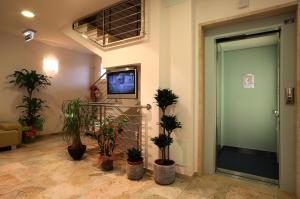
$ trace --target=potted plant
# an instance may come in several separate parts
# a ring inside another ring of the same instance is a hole
[[[32,143],[34,140],[37,134],[37,130],[35,128],[26,126],[23,126],[22,129],[22,142],[26,144]]]
[[[142,178],[144,174],[144,166],[141,150],[138,149],[133,147],[134,148],[131,148],[127,149],[127,157],[128,157],[127,161],[127,165],[126,170],[128,179],[133,180],[138,180]]]
[[[97,139],[99,147],[100,153],[101,166],[103,170],[108,171],[113,170],[113,161],[112,157],[117,141],[119,133],[120,135],[123,131],[123,128],[127,122],[127,120],[123,119],[115,119],[111,116],[107,116],[100,124],[100,129],[98,133],[97,134]]]
[[[159,124],[163,130],[158,136],[151,139],[158,148],[160,149],[161,157],[160,159],[155,160],[154,165],[154,176],[155,182],[159,184],[164,185],[172,184],[175,180],[175,161],[170,159],[170,152],[169,148],[173,141],[171,135],[174,130],[181,127],[181,123],[177,120],[176,116],[171,114],[167,116],[166,112],[167,108],[172,105],[177,103],[178,96],[173,93],[172,90],[166,89],[158,89],[155,97],[156,103],[162,112],[162,116]]]
[[[22,116],[20,116],[19,121],[23,127],[28,127],[28,132],[23,130],[23,134],[26,138],[26,134],[32,134],[30,129],[35,129],[41,131],[43,128],[43,124],[44,120],[41,115],[42,111],[45,106],[46,101],[36,97],[33,97],[35,93],[40,91],[41,88],[45,88],[50,85],[51,85],[50,81],[50,77],[43,75],[38,73],[34,70],[21,69],[20,71],[14,71],[14,73],[8,76],[9,82],[10,83],[21,89],[25,89],[27,94],[23,96],[22,101],[22,105],[17,106],[17,108],[22,108]],[[33,137],[35,136],[30,136]]]
[[[81,139],[81,133],[86,127],[87,123],[87,119],[85,110],[83,106],[81,106],[82,102],[80,99],[74,99],[63,104],[62,109],[63,115],[64,113],[63,133],[63,137],[66,142],[71,144],[72,145],[68,146],[68,151],[71,157],[75,160],[80,160],[82,157],[86,149],[86,145],[83,145]]]

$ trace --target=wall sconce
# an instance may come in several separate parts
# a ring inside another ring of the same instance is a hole
[[[48,76],[52,76],[57,74],[58,72],[58,60],[53,58],[44,58],[43,61],[43,68],[45,72]]]

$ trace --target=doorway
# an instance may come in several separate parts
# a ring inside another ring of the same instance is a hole
[[[204,34],[204,126],[204,131],[203,142],[204,146],[203,161],[203,169],[205,173],[212,174],[216,173],[218,166],[216,164],[218,156],[217,155],[218,145],[217,128],[220,126],[218,118],[218,98],[218,58],[217,40],[225,38],[238,38],[241,36],[245,37],[261,33],[276,31],[280,30],[280,46],[278,43],[278,68],[280,76],[276,80],[278,84],[276,94],[278,97],[277,104],[278,102],[279,114],[278,119],[281,123],[278,126],[278,134],[275,141],[271,142],[274,149],[274,143],[276,143],[276,157],[278,161],[278,184],[281,190],[291,192],[295,192],[295,128],[295,105],[286,103],[286,94],[288,90],[293,90],[296,85],[296,36],[295,13],[288,13],[283,15],[257,20],[250,20],[246,22],[240,22],[233,24],[229,24],[215,28],[214,27],[205,29]],[[241,88],[243,85],[243,75],[252,74],[250,70],[240,76],[238,84],[243,91],[251,92],[257,89],[259,78],[254,73],[254,88]],[[249,152],[243,148],[248,148],[259,151],[268,151],[269,149],[244,147],[244,145],[232,145],[237,148],[241,148],[243,153]],[[269,112],[269,118],[275,118],[274,115],[278,113],[275,108],[273,113]],[[241,137],[244,142],[251,133],[248,133],[246,137]],[[248,86],[251,87],[251,80]],[[245,124],[243,129],[247,129]],[[236,121],[234,124],[238,124]]]
[[[279,72],[279,48],[280,30],[275,30],[267,32],[258,33],[250,35],[216,39],[217,59],[217,99],[216,166],[216,171],[278,184],[279,174],[278,154],[279,132]]]

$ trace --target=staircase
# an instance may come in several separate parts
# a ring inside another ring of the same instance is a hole
[[[92,84],[91,87],[97,90],[96,97],[91,95],[90,101],[83,105],[88,108],[88,111],[94,115],[93,120],[86,134],[95,137],[100,129],[100,124],[104,121],[106,117],[111,117],[117,121],[123,119],[127,119],[127,124],[122,134],[118,138],[118,142],[117,146],[115,150],[115,154],[119,154],[119,158],[120,157],[125,159],[125,153],[128,148],[134,147],[138,148],[142,150],[143,146],[144,146],[142,137],[143,120],[142,109],[146,109],[148,110],[152,107],[149,105],[145,106],[141,106],[138,100],[134,99],[129,100],[115,99],[107,99],[107,82],[104,78],[105,74],[104,74]]]

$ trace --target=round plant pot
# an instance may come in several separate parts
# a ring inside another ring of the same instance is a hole
[[[154,167],[154,179],[157,184],[164,185],[168,185],[174,183],[176,174],[175,166],[175,162],[174,161],[170,161],[170,164],[166,165],[158,164],[162,161],[159,159],[155,161],[153,165]]]
[[[29,137],[23,136],[22,139],[22,143],[27,144],[33,143],[35,139],[35,137]]]
[[[126,170],[127,175],[128,179],[133,180],[138,180],[142,178],[144,174],[144,164],[142,159],[141,161],[135,162],[133,162],[127,161]]]
[[[86,150],[86,145],[82,145],[83,147],[79,149],[71,149],[71,146],[68,146],[68,151],[70,156],[75,160],[79,160],[81,159],[83,155]]]
[[[113,160],[112,160],[108,158],[104,158],[101,164],[101,166],[102,170],[106,171],[110,171],[113,170]]]

